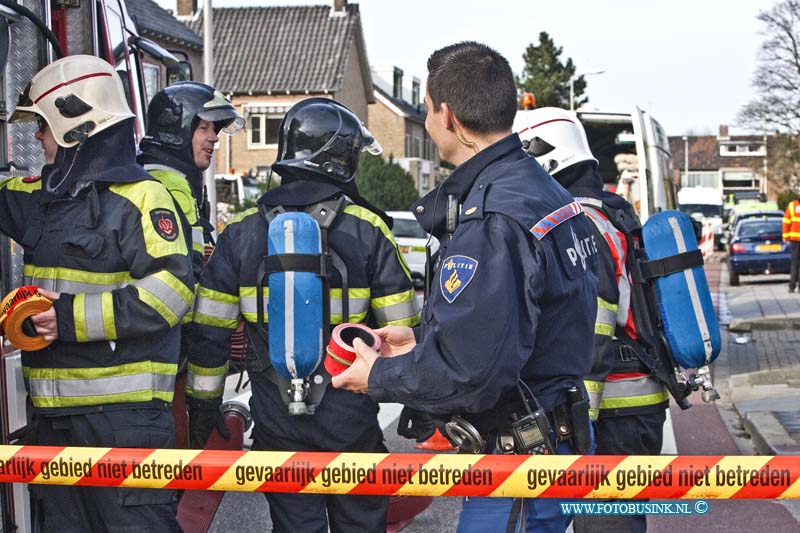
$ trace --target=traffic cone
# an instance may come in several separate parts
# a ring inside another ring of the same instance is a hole
[[[450,444],[450,443],[441,433],[437,428],[431,437],[427,440],[419,444],[415,445],[415,448],[419,449],[435,451],[451,451],[457,449]]]

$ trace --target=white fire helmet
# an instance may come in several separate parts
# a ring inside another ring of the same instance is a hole
[[[518,133],[527,153],[535,157],[548,173],[554,175],[577,163],[585,161],[592,161],[597,162],[590,149],[584,128],[575,113],[559,108],[547,107],[525,112],[525,125]]]
[[[22,94],[9,122],[21,122],[35,120],[38,116],[46,121],[57,143],[64,148],[68,148],[124,120],[132,117],[118,73],[108,62],[97,57],[85,55],[73,55],[55,61],[38,72]]]

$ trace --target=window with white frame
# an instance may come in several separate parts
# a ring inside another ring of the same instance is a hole
[[[725,191],[741,189],[753,189],[760,190],[761,178],[758,174],[750,170],[724,170],[722,173],[722,184]]]
[[[720,156],[766,156],[766,147],[764,143],[755,142],[751,144],[747,143],[724,144],[720,144]]]
[[[148,103],[161,88],[160,80],[161,74],[160,66],[147,63],[144,63],[143,66],[145,87],[148,101]]]
[[[273,148],[277,146],[279,129],[285,113],[289,106],[266,106],[262,107],[245,107],[245,114],[247,119],[248,135],[247,140],[248,148]]]
[[[706,187],[719,188],[719,171],[692,171],[691,168],[687,176],[685,172],[681,172],[681,187]]]

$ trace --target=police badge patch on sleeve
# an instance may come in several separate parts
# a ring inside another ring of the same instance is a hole
[[[150,210],[150,215],[153,226],[157,234],[168,241],[173,241],[177,239],[178,235],[178,229],[176,219],[174,213],[170,210],[161,208]]]
[[[477,271],[478,261],[466,256],[460,255],[455,255],[449,257],[443,261],[440,276],[440,289],[445,299],[451,304],[471,281]]]

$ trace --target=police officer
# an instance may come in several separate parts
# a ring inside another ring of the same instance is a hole
[[[604,191],[597,160],[590,151],[585,131],[575,114],[558,108],[539,108],[528,115],[529,126],[520,134],[529,152],[578,200],[593,223],[593,244],[598,250],[598,310],[595,326],[594,365],[585,383],[591,399],[593,418],[597,419],[597,453],[617,455],[660,455],[663,427],[669,395],[665,387],[636,356],[630,347],[637,347],[637,318],[646,311],[631,294],[632,290],[628,267],[629,251],[633,242],[632,231],[640,226],[638,218],[631,205],[619,195]],[[646,517],[641,515],[576,517],[575,531],[607,532],[616,531],[645,532]]]
[[[317,213],[341,207],[326,233],[330,250],[346,265],[347,294],[343,294],[343,276],[335,271],[330,282],[330,324],[343,322],[343,298],[347,298],[349,322],[363,322],[373,327],[391,324],[413,326],[419,323],[419,313],[409,271],[382,214],[361,198],[353,180],[361,150],[379,153],[379,145],[350,110],[329,98],[310,98],[293,105],[280,125],[278,158],[271,168],[282,176],[281,185],[259,198],[259,208],[244,212],[240,219],[229,224],[221,234],[215,250],[201,278],[195,315],[196,332],[188,337],[190,396],[199,399],[216,399],[223,393],[226,342],[242,316],[252,349],[246,362],[252,390],[251,408],[255,424],[253,450],[279,450],[384,452],[385,448],[377,417],[378,405],[372,398],[326,387],[313,415],[290,415],[283,394],[287,387],[279,386],[263,338],[267,328],[258,323],[258,268],[267,252],[268,214],[276,211],[306,211]],[[386,528],[386,497],[267,493],[274,531],[381,531]],[[270,324],[280,320],[271,313],[266,318]],[[190,412],[190,426],[196,422]]]
[[[426,305],[418,344],[410,328],[386,328],[379,331],[388,347],[381,356],[355,340],[358,358],[350,369],[332,379],[334,386],[365,393],[378,402],[398,402],[449,420],[448,435],[470,435],[459,440],[464,452],[541,453],[557,448],[559,453],[587,452],[591,445],[587,403],[582,382],[591,365],[591,345],[596,308],[596,291],[591,254],[580,245],[591,236],[589,224],[570,195],[521,149],[520,139],[511,130],[516,110],[516,89],[508,61],[492,49],[476,42],[462,42],[436,51],[428,60],[426,128],[438,147],[442,158],[457,166],[447,180],[412,207],[421,225],[441,241],[432,290]],[[519,500],[470,497],[463,502],[458,531],[565,531],[570,518],[562,516],[556,501],[541,499]],[[519,420],[537,424],[545,439],[519,440]],[[564,427],[558,442],[547,426]]]
[[[203,172],[210,166],[214,149],[221,132],[231,136],[244,128],[244,120],[229,101],[217,89],[202,83],[189,81],[176,83],[159,91],[150,102],[147,114],[147,131],[140,144],[141,153],[138,159],[148,173],[166,187],[179,207],[184,231],[191,238],[190,242],[194,280],[198,284],[204,263],[205,245],[212,246],[214,226],[209,220],[209,207],[203,183]],[[205,417],[208,423],[196,427],[202,434],[189,435],[188,444],[198,448],[207,435],[202,433],[207,425],[214,424],[223,436],[229,436],[219,408],[220,400],[203,402],[189,401],[188,408],[195,411],[195,421]],[[176,423],[181,425],[186,423],[186,411],[182,401],[186,375],[182,370],[176,383],[176,401],[173,407]],[[184,434],[185,429],[177,433],[179,437]],[[185,441],[178,444],[185,446]]]
[[[40,120],[39,137],[52,161],[43,168],[41,177],[10,178],[0,183],[0,230],[24,246],[25,283],[41,287],[43,294],[54,300],[53,308],[32,318],[37,332],[53,342],[46,349],[22,353],[23,373],[33,410],[26,442],[39,445],[162,448],[174,447],[174,428],[170,412],[180,341],[178,325],[193,303],[193,282],[188,252],[170,195],[162,185],[151,179],[135,161],[134,122],[118,74],[110,64],[96,57],[76,55],[56,61],[35,75],[12,116],[11,121]],[[33,518],[39,531],[178,531],[175,490],[31,485]]]

